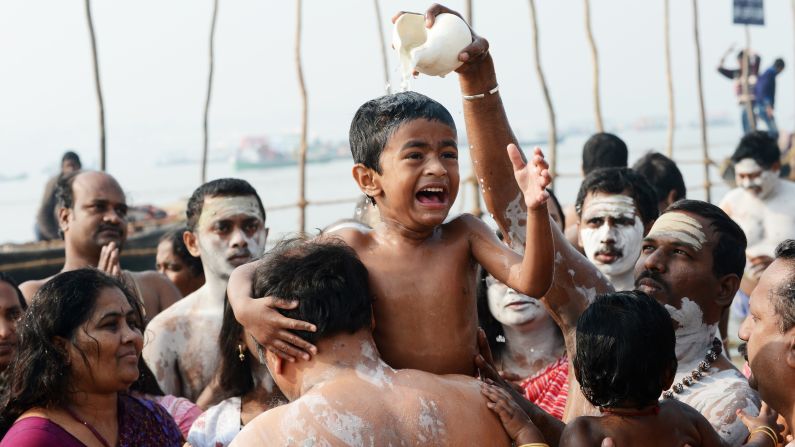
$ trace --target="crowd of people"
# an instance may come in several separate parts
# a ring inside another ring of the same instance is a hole
[[[473,32],[473,41],[460,55],[459,79],[473,166],[497,229],[470,215],[449,215],[459,187],[458,128],[445,106],[418,92],[401,92],[369,100],[355,112],[350,129],[353,179],[364,195],[354,218],[332,223],[317,236],[284,239],[267,250],[267,213],[257,190],[244,180],[224,177],[198,186],[187,202],[184,228],[164,235],[157,249],[156,271],[130,272],[119,265],[127,234],[127,203],[123,188],[107,173],[82,170],[76,155],[64,156],[64,168],[44,194],[52,197],[55,231],[64,239],[65,263],[58,275],[21,284],[0,273],[0,446],[384,446],[388,445],[613,446],[795,446],[790,434],[795,418],[795,210],[785,202],[795,195],[795,184],[781,178],[781,151],[772,132],[747,132],[732,155],[736,185],[717,205],[689,198],[677,164],[660,153],[649,152],[629,167],[627,146],[618,136],[599,132],[583,147],[581,188],[564,208],[550,189],[550,171],[541,149],[521,152],[505,114],[487,41]],[[739,371],[726,355],[730,311],[739,316],[744,368]],[[454,12],[436,4],[426,12],[429,27],[438,13]]]

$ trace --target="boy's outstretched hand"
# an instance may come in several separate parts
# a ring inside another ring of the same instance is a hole
[[[512,143],[507,146],[508,154],[512,164],[516,181],[524,196],[526,206],[528,211],[539,209],[545,204],[549,197],[546,187],[551,184],[551,177],[549,173],[549,167],[540,148],[536,147],[533,152],[532,156],[526,164],[518,147]]]

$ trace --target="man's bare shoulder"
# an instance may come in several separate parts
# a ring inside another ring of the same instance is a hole
[[[323,238],[339,239],[356,250],[359,247],[372,243],[374,240],[374,230],[365,226],[345,226],[334,230],[321,236]]]
[[[285,414],[289,407],[292,403],[276,407],[271,409],[257,416],[247,424],[243,428],[235,437],[229,447],[239,446],[239,447],[259,445],[290,445],[284,437],[280,427],[282,422],[285,418]]]
[[[204,288],[202,287],[178,301],[153,317],[146,328],[158,331],[174,331],[179,322],[187,321],[191,316],[192,311],[200,298]]]
[[[591,416],[580,416],[566,424],[560,439],[559,445],[572,446],[574,447],[595,445],[605,437],[604,433],[597,417]]]
[[[44,284],[55,276],[55,275],[39,280],[31,280],[23,282],[19,287],[22,293],[28,304],[32,301],[33,297]]]

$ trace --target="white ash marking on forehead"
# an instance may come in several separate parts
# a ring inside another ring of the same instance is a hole
[[[674,211],[665,213],[658,218],[652,227],[647,238],[668,237],[678,240],[699,250],[707,240],[701,224],[695,219],[683,213]]]

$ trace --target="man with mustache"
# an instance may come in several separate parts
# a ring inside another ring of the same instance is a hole
[[[166,277],[154,271],[133,272],[122,270],[119,261],[119,255],[127,236],[127,207],[125,194],[115,178],[105,172],[89,171],[75,171],[59,180],[56,191],[59,231],[64,239],[65,261],[62,272],[88,267],[95,267],[111,275],[119,277],[133,290],[144,305],[147,318],[151,318],[178,300],[182,295]],[[52,277],[28,281],[20,286],[26,300],[30,301],[38,289]]]
[[[633,290],[634,285],[634,265],[639,255],[642,239],[658,215],[655,192],[647,181],[629,168],[603,168],[591,172],[582,182],[575,205],[578,218],[578,233],[579,243],[588,259],[608,278],[617,291]]]
[[[655,223],[643,243],[635,272],[639,288],[665,305],[674,321],[677,338],[676,354],[679,365],[674,383],[678,385],[674,397],[694,407],[703,414],[729,445],[740,445],[748,432],[735,413],[742,408],[749,414],[755,414],[759,404],[758,397],[738,371],[719,353],[720,341],[714,341],[719,319],[736,292],[745,262],[745,237],[741,229],[718,207],[704,202],[683,201],[668,208]],[[475,173],[480,182],[489,211],[509,240],[518,237],[524,229],[521,205],[521,191],[505,180],[511,173],[504,146],[516,141],[505,113],[500,94],[494,90],[497,83],[493,60],[483,39],[475,35],[477,48],[468,47],[458,58],[466,64],[458,69],[461,92],[465,97],[464,114]],[[552,287],[543,300],[563,332],[569,356],[576,355],[576,321],[602,287],[598,282],[599,272],[570,245],[556,227],[552,226],[556,255],[556,266]],[[569,396],[564,420],[587,414],[599,414],[597,410],[584,399],[574,374],[570,372]],[[549,442],[559,437],[561,426],[536,407],[524,407]],[[429,11],[433,14],[451,11],[438,6]],[[519,211],[511,208],[518,203]]]
[[[263,255],[268,230],[265,226],[265,210],[256,191],[248,182],[239,179],[225,178],[203,184],[193,192],[187,207],[187,231],[182,235],[190,253],[201,258],[206,280],[204,285],[153,319],[147,327],[143,356],[163,392],[195,401],[211,382],[220,359],[217,340],[222,325],[226,286],[233,269]]]
[[[795,427],[795,337],[795,240],[789,239],[781,243],[775,251],[775,259],[761,276],[758,284],[751,295],[749,315],[740,327],[739,337],[747,343],[745,356],[751,370],[749,381],[752,387],[758,390],[762,399],[783,417],[790,428]],[[795,440],[786,446],[795,447]]]
[[[748,239],[748,247],[746,251],[748,262],[739,294],[733,309],[743,319],[747,314],[749,296],[764,269],[772,262],[775,248],[782,241],[795,236],[795,209],[790,202],[795,195],[795,183],[780,178],[779,173],[781,167],[780,158],[781,154],[776,141],[765,132],[757,131],[744,136],[740,142],[731,158],[734,164],[737,187],[727,193],[720,203],[720,207],[740,225]]]

